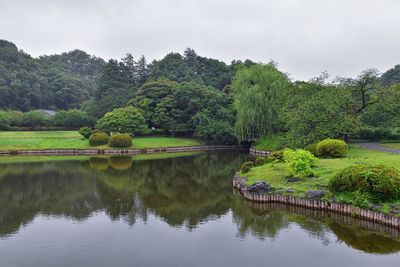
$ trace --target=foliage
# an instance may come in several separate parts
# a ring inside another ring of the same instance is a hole
[[[52,120],[55,126],[67,127],[71,127],[75,128],[85,126],[94,126],[95,122],[95,118],[94,118],[90,116],[85,112],[79,110],[73,109],[72,110],[64,111],[60,111],[55,114],[52,118]]]
[[[49,124],[50,118],[47,114],[41,111],[32,111],[24,113],[21,119],[21,126],[30,127],[37,127],[44,126]]]
[[[267,161],[265,157],[257,157],[254,162],[255,166],[259,166],[263,165]]]
[[[276,150],[278,151],[273,151],[270,156],[271,157],[269,157],[272,162],[283,162],[284,160],[284,150]]]
[[[236,128],[236,132],[240,140],[262,135],[271,134],[279,132],[283,127],[280,115],[280,111],[284,100],[284,96],[290,85],[288,78],[272,64],[263,65],[257,64],[247,68],[243,67],[237,71],[233,79],[232,87],[235,100],[235,108],[237,112]]]
[[[315,156],[306,150],[299,149],[295,150],[285,149],[284,152],[284,158],[287,176],[291,177],[296,176],[304,178],[305,177],[310,177],[315,175],[312,169],[316,162]]]
[[[356,130],[359,123],[358,117],[351,116],[347,111],[348,104],[351,100],[351,95],[350,91],[343,87],[318,83],[297,82],[291,90],[288,98],[285,104],[284,114],[287,131],[286,136],[286,141],[293,147],[303,147],[306,145],[317,142],[326,138],[347,136]]]
[[[139,133],[147,129],[147,125],[143,116],[137,108],[130,106],[123,108],[118,108],[106,113],[96,124],[96,128],[108,132],[114,132],[135,133]]]
[[[400,140],[400,133],[398,129],[392,129],[380,127],[376,127],[366,126],[365,127],[361,127],[353,136],[357,139],[371,141],[392,140]]]
[[[260,150],[264,150],[271,151],[281,150],[285,148],[287,142],[285,136],[282,134],[275,134],[273,135],[266,135],[259,138],[256,143],[256,148]]]
[[[382,75],[380,78],[380,84],[384,86],[388,86],[394,84],[399,84],[400,82],[400,65],[397,65],[395,66],[384,73]]]
[[[9,125],[9,119],[6,113],[2,111],[0,111],[0,130],[3,130],[8,129]]]
[[[89,127],[82,127],[79,129],[79,133],[86,139],[89,139],[92,133],[92,129]]]
[[[253,168],[254,167],[254,163],[251,161],[247,161],[243,163],[241,167],[241,173],[246,173],[250,171],[252,167]]]
[[[108,143],[109,139],[110,138],[108,134],[104,132],[98,132],[94,133],[90,136],[89,141],[90,146],[95,146],[104,145]]]
[[[304,147],[305,148],[303,149],[308,151],[315,156],[317,155],[317,143],[312,143],[314,144],[310,144]]]
[[[348,146],[343,140],[331,139],[325,139],[317,144],[316,151],[317,156],[319,157],[323,157],[340,158],[346,156],[346,154],[348,150]]]
[[[126,134],[115,134],[111,136],[109,140],[109,145],[112,147],[128,147],[132,146],[132,138],[130,135]]]
[[[357,192],[369,194],[375,198],[381,200],[385,200],[400,197],[400,171],[394,168],[383,165],[370,165],[362,164],[345,168],[333,176],[333,177],[329,183],[329,189],[333,192]]]

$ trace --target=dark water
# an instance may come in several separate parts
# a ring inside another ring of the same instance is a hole
[[[205,266],[394,266],[400,266],[400,244],[399,233],[389,228],[329,213],[324,213],[280,205],[257,204],[246,202],[232,190],[231,179],[234,172],[248,155],[237,152],[219,152],[164,159],[139,160],[123,157],[57,161],[49,162],[0,164],[0,266]]]

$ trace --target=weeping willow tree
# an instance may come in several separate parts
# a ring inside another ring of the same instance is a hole
[[[278,132],[282,129],[282,124],[279,118],[279,111],[282,105],[283,98],[289,87],[290,83],[286,75],[279,71],[271,62],[270,64],[256,64],[249,67],[239,69],[233,79],[232,87],[235,100],[235,107],[237,112],[236,129],[236,133],[239,139],[243,140],[268,134],[273,134]]]

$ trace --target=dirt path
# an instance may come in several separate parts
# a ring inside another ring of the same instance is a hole
[[[363,148],[377,151],[391,153],[396,154],[400,154],[400,149],[396,149],[383,146],[379,143],[356,143],[358,144],[353,144],[359,146]]]

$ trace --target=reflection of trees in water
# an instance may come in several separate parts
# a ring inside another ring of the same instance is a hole
[[[339,242],[343,242],[347,245],[353,248],[367,253],[386,254],[395,253],[400,251],[400,231],[385,226],[364,221],[351,217],[339,214],[320,211],[276,203],[255,203],[247,202],[242,199],[249,207],[245,212],[251,212],[252,214],[234,214],[235,222],[237,223],[239,231],[239,236],[243,237],[248,233],[260,238],[269,237],[273,238],[279,235],[279,231],[287,227],[293,223],[308,233],[314,238],[320,239],[325,246],[332,242],[328,233],[333,233]],[[373,231],[366,229],[366,226],[370,227]],[[237,212],[234,208],[233,212]]]
[[[94,189],[96,184],[96,179],[92,177],[86,177],[82,180],[82,168],[77,168],[76,163],[64,162],[57,162],[57,164],[49,163],[25,163],[23,166],[14,164],[2,167],[0,174],[0,235],[15,232],[21,224],[25,224],[32,220],[36,214],[42,213],[52,215],[59,215],[70,216],[79,220],[87,218],[92,211],[98,209],[101,205]]]
[[[248,155],[229,152],[220,152],[216,153],[203,153],[193,156],[152,160],[134,161],[129,157],[107,157],[91,158],[87,161],[66,161],[60,162],[15,164],[3,165],[0,172],[0,236],[17,231],[21,224],[25,224],[40,213],[51,215],[61,215],[80,220],[88,217],[91,213],[102,210],[113,220],[122,220],[133,226],[138,219],[146,221],[151,213],[174,227],[184,226],[192,230],[201,222],[216,218],[231,210],[234,222],[238,229],[238,236],[242,238],[251,235],[261,239],[267,238],[277,238],[281,229],[285,229],[294,223],[313,237],[321,240],[325,245],[329,244],[329,233],[333,232],[339,240],[354,248],[367,252],[380,253],[392,253],[400,250],[399,242],[388,236],[366,230],[330,217],[328,213],[308,213],[293,206],[250,203],[232,192],[231,177]]]

